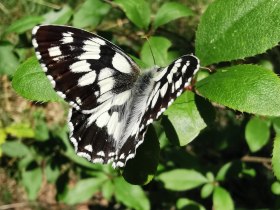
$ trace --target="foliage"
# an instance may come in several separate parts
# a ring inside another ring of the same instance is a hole
[[[280,192],[280,159],[280,103],[278,95],[280,88],[280,81],[277,75],[280,68],[279,49],[280,33],[277,29],[280,21],[280,2],[269,0],[244,1],[240,0],[209,0],[171,2],[167,1],[125,0],[106,1],[96,0],[74,1],[37,4],[37,1],[30,1],[28,5],[20,1],[8,1],[0,2],[1,18],[0,55],[1,95],[0,112],[0,163],[5,172],[25,188],[29,200],[38,200],[40,191],[46,187],[46,182],[56,188],[55,200],[68,205],[84,204],[102,206],[98,198],[106,200],[105,207],[119,209],[127,208],[136,209],[233,209],[280,208],[279,196]],[[37,24],[63,24],[76,26],[99,34],[120,46],[144,69],[154,65],[153,56],[158,65],[165,66],[181,55],[194,52],[203,66],[207,65],[211,72],[201,69],[196,78],[192,87],[193,91],[187,91],[179,97],[157,122],[150,126],[143,144],[138,148],[136,157],[128,162],[123,170],[115,170],[110,166],[90,163],[76,155],[68,139],[68,130],[65,124],[67,106],[55,93],[35,57],[31,44],[31,29]],[[17,94],[26,99],[15,105],[13,111],[8,104],[17,100],[6,95],[15,94],[7,88],[7,79]],[[60,111],[47,108],[49,102],[59,102]],[[49,119],[53,111],[55,120],[61,112],[65,116],[59,121]],[[28,105],[18,118],[18,110],[23,103]],[[142,37],[149,37],[149,42]]]

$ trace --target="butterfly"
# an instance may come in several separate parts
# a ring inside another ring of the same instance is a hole
[[[148,126],[164,112],[191,82],[193,75],[199,70],[199,60],[193,55],[185,55],[175,60],[168,67],[154,67],[149,70],[142,72],[135,62],[119,47],[107,40],[99,36],[83,30],[68,26],[48,25],[42,25],[32,28],[32,43],[35,49],[36,56],[42,68],[57,94],[70,104],[68,123],[70,132],[69,137],[75,148],[76,154],[94,163],[112,163],[113,168],[124,167],[127,161],[135,156],[137,147],[143,143]]]

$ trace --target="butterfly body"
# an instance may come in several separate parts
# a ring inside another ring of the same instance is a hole
[[[73,144],[78,155],[84,157],[94,163],[108,163],[113,162],[113,167],[123,167],[129,159],[134,157],[138,146],[143,142],[148,125],[160,116],[165,110],[182,92],[185,87],[189,86],[193,76],[199,68],[199,61],[195,56],[191,55],[182,56],[164,68],[155,67],[142,73],[137,65],[120,48],[101,37],[79,29],[63,26],[46,25],[33,28],[33,38],[32,42],[42,67],[57,93],[67,101],[70,105],[69,117],[70,139]]]

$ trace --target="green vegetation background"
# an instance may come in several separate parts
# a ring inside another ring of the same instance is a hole
[[[0,209],[144,209],[213,209],[217,210],[246,209],[279,209],[280,179],[280,81],[277,75],[280,68],[280,54],[278,44],[280,40],[280,2],[271,0],[184,0],[176,1],[116,0],[112,1],[92,0],[77,1],[39,0],[1,0],[0,5]],[[157,65],[165,66],[181,55],[193,53],[199,58],[203,67],[197,75],[191,89],[182,94],[157,122],[150,126],[143,145],[138,148],[136,158],[129,161],[124,169],[114,170],[111,166],[92,164],[81,158],[76,156],[72,146],[69,142],[66,121],[68,106],[55,94],[35,57],[31,42],[31,29],[38,24],[55,24],[70,25],[96,33],[113,42],[125,50],[143,69],[154,65],[150,49],[145,37],[149,38],[150,45]]]

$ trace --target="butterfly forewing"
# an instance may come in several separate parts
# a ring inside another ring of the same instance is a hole
[[[75,108],[84,112],[91,110],[105,101],[112,97],[114,93],[120,93],[132,87],[139,73],[139,69],[136,65],[120,48],[106,40],[94,34],[79,29],[63,26],[46,25],[42,26],[38,26],[33,29],[33,44],[35,48],[36,54],[40,62],[43,69],[46,73],[53,86],[60,96],[64,98]]]
[[[101,37],[79,29],[63,26],[46,25],[33,28],[33,37],[32,41],[38,60],[57,93],[67,101],[72,107],[69,112],[70,139],[73,144],[78,155],[84,157],[94,163],[106,163],[113,162],[113,167],[123,167],[129,159],[134,157],[138,146],[143,142],[147,127],[151,122],[159,117],[163,112],[182,92],[184,88],[189,85],[192,78],[199,67],[199,61],[195,56],[189,55],[183,56],[164,68],[154,68],[140,75],[139,68],[120,48]]]

